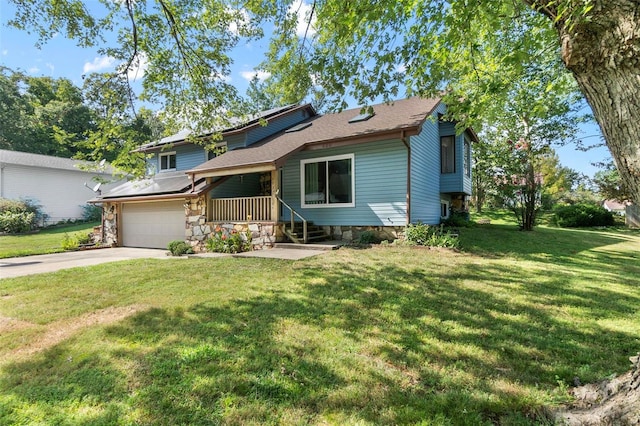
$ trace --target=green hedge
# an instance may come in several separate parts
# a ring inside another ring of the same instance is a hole
[[[583,227],[606,226],[614,226],[614,220],[613,214],[600,206],[591,204],[575,204],[571,205],[557,206],[554,210],[553,222],[558,226],[563,227]]]

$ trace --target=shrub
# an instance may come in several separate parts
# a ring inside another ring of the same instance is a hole
[[[446,226],[455,227],[470,227],[471,223],[469,219],[469,213],[463,212],[452,212],[448,217],[440,222]]]
[[[22,200],[13,200],[0,198],[0,232],[17,233],[27,232],[35,228],[39,223],[43,222],[47,215],[42,212],[42,207],[33,200],[28,199]]]
[[[81,233],[71,234],[65,233],[61,245],[62,249],[67,251],[74,250],[78,249],[80,245],[86,245],[91,243],[92,239],[90,234],[85,234]]]
[[[436,247],[457,248],[459,245],[459,241],[456,235],[452,234],[449,230],[444,231],[443,225],[437,226],[435,227],[420,223],[415,224],[409,224],[405,229],[405,238],[407,242],[418,245]]]
[[[249,230],[246,234],[240,233],[233,229],[229,230],[217,226],[212,235],[206,242],[207,250],[211,252],[228,253],[237,253],[251,250],[252,247],[251,242],[252,237]]]
[[[65,233],[61,244],[62,249],[66,251],[76,250],[79,246],[79,242],[77,237],[76,236]]]
[[[10,233],[22,233],[27,232],[34,228],[35,216],[34,212],[25,212],[27,211],[19,212],[6,211],[0,214],[0,231]]]
[[[614,219],[613,214],[600,206],[590,204],[580,203],[580,204],[557,206],[554,210],[554,214],[553,221],[555,225],[562,227],[582,227],[605,226],[614,226]]]
[[[366,230],[361,233],[359,237],[358,242],[361,244],[379,244],[382,240],[379,236],[377,232],[372,230]]]
[[[101,221],[102,217],[102,208],[96,205],[90,204],[85,204],[81,206],[83,211],[82,216],[83,221],[90,222],[96,222]]]
[[[169,243],[167,247],[171,255],[176,256],[181,256],[187,254],[193,254],[193,248],[187,243],[183,241],[179,240],[174,240]]]

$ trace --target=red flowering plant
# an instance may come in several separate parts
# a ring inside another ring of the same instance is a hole
[[[252,246],[251,242],[252,236],[250,232],[243,233],[239,232],[235,229],[228,229],[218,225],[214,229],[214,231],[206,242],[207,250],[211,252],[230,253],[237,253],[251,250]]]

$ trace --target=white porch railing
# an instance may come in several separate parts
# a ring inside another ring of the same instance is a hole
[[[272,201],[273,197],[269,196],[259,196],[257,197],[223,198],[212,199],[212,221],[236,221],[240,222],[249,221],[272,221]]]

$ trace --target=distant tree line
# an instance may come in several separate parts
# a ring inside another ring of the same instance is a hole
[[[4,67],[0,68],[0,149],[26,152],[70,158],[93,160],[105,159],[124,171],[135,174],[144,173],[144,158],[130,155],[130,151],[141,144],[161,137],[164,127],[160,117],[147,108],[134,109],[132,103],[133,95],[128,84],[117,75],[103,74],[91,74],[85,77],[83,86],[79,87],[67,78],[36,77]]]

